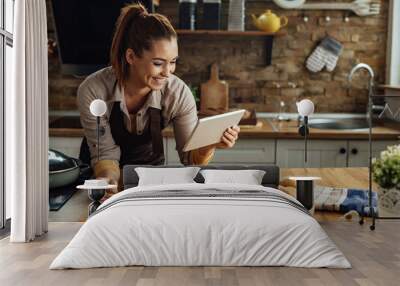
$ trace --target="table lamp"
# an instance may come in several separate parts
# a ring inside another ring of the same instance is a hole
[[[305,165],[307,162],[307,135],[309,134],[308,123],[308,116],[314,113],[314,105],[312,101],[308,99],[304,99],[299,102],[296,102],[297,108],[299,115],[303,117],[303,123],[304,125],[299,126],[299,132],[303,137],[304,135],[305,144],[304,153],[305,151],[304,158]]]
[[[106,113],[107,109],[106,103],[102,100],[100,99],[96,99],[92,101],[89,108],[92,115],[96,116],[96,120],[97,140],[97,161],[101,160],[100,159],[100,151],[99,147],[100,141],[99,143],[100,133],[100,117],[104,115]]]
[[[79,189],[84,189],[88,191],[88,196],[93,201],[89,204],[88,209],[89,216],[96,211],[100,204],[100,200],[104,197],[106,189],[108,189],[115,186],[111,185],[101,186],[102,187],[93,186],[93,184],[101,184],[105,179],[96,179],[94,180],[85,180],[85,184],[77,187]],[[99,99],[94,99],[91,103],[89,108],[92,115],[96,117],[97,144],[97,161],[101,160],[100,159],[100,147],[99,149],[100,141],[100,117],[106,113],[107,109],[107,105],[103,100]],[[92,184],[88,184],[90,181]]]
[[[319,177],[303,176],[295,176],[293,177],[289,177],[290,180],[296,181],[296,199],[300,202],[313,214],[314,208],[314,194],[313,196],[314,181],[320,179]],[[307,163],[307,135],[309,134],[308,123],[308,116],[314,113],[314,105],[312,101],[308,99],[304,99],[299,102],[296,102],[297,108],[299,115],[303,117],[303,125],[299,126],[299,131],[300,135],[304,136],[305,140],[304,155],[304,168]]]

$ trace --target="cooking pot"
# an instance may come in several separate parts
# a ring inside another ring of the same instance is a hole
[[[66,186],[76,182],[81,175],[88,172],[91,168],[89,166],[80,162],[80,160],[72,158],[58,151],[50,149],[48,152],[49,168],[49,189],[56,188]]]

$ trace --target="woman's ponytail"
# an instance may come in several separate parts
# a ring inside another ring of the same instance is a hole
[[[127,36],[130,27],[135,20],[148,14],[146,8],[141,4],[131,4],[121,9],[121,13],[117,20],[116,24],[116,28],[112,42],[110,54],[110,60],[115,72],[118,79],[122,79],[125,77],[123,75],[127,73],[127,64],[125,56],[125,52],[127,48]]]

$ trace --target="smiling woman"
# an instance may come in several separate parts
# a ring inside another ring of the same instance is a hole
[[[141,4],[132,4],[123,8],[117,22],[110,53],[111,66],[101,70],[89,76],[81,85],[78,90],[78,106],[85,137],[81,150],[80,160],[92,164],[96,178],[107,178],[111,184],[117,184],[120,178],[120,168],[127,164],[137,164],[160,165],[164,163],[164,154],[161,130],[171,122],[174,128],[177,151],[183,164],[207,164],[213,156],[215,148],[229,148],[233,146],[238,136],[239,129],[236,127],[227,129],[217,145],[207,146],[184,153],[183,148],[198,120],[195,101],[190,89],[183,81],[174,75],[178,53],[177,34],[168,19],[162,15],[148,12]],[[102,131],[99,155],[97,160],[96,119],[89,112],[90,103],[96,99],[103,99],[107,104],[107,113],[99,119]]]

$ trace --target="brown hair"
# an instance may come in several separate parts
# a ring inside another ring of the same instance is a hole
[[[118,81],[121,86],[128,76],[129,65],[125,57],[126,49],[131,48],[137,56],[141,56],[144,50],[150,50],[152,42],[155,40],[176,38],[177,35],[169,20],[163,15],[155,13],[148,13],[145,7],[141,3],[137,4],[129,4],[121,9],[121,13],[116,23],[116,28],[113,39],[110,54],[110,60]]]

